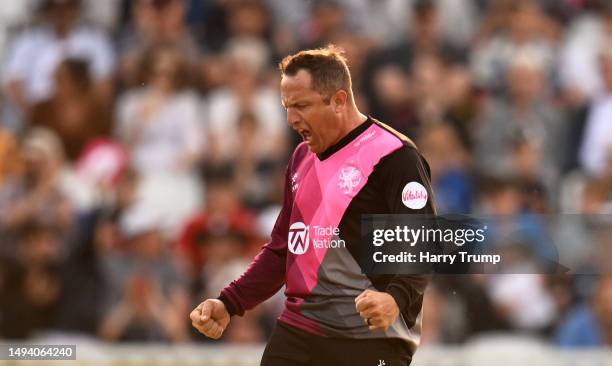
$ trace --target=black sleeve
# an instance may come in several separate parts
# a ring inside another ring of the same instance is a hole
[[[405,145],[385,158],[381,165],[381,176],[385,178],[385,189],[383,195],[389,209],[389,214],[408,214],[435,215],[435,207],[433,191],[431,187],[431,181],[429,165],[417,150],[411,146]],[[388,284],[385,291],[392,295],[400,309],[403,310],[422,300],[429,276],[425,275],[396,275]],[[427,192],[427,198],[424,199],[419,195],[423,190]],[[410,194],[417,194],[417,198],[411,198]],[[409,189],[405,190],[408,185]]]

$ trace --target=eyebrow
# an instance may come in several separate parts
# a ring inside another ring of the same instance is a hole
[[[308,100],[299,100],[294,102],[286,103],[285,101],[281,101],[281,104],[286,108],[295,106],[300,105],[310,105],[312,102]]]

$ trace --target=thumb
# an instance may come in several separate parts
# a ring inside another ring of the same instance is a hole
[[[205,301],[202,307],[201,312],[201,320],[204,321],[210,319],[212,311],[213,305],[214,304],[210,301]]]

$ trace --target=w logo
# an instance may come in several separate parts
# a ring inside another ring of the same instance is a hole
[[[309,245],[309,227],[301,222],[296,222],[291,225],[289,229],[288,240],[288,248],[291,253],[298,255],[304,254],[307,250]]]

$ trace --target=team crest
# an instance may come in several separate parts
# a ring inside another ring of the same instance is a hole
[[[342,168],[338,177],[338,184],[345,194],[352,194],[354,190],[360,183],[362,179],[362,175],[360,171],[356,168],[352,166],[347,166]]]

